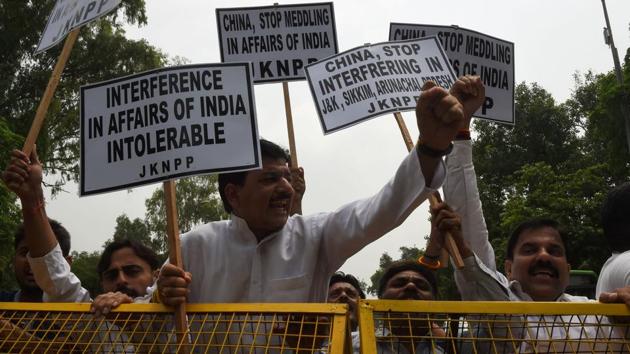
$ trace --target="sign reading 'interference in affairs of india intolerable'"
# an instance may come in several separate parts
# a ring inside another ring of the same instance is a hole
[[[246,170],[261,167],[252,79],[249,65],[244,63],[190,65],[160,69],[87,86],[81,87],[81,172],[80,195],[86,195],[128,188],[179,177],[213,172]]]

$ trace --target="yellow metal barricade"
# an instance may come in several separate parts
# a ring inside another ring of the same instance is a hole
[[[187,306],[188,333],[175,333],[171,309],[158,304],[124,304],[104,318],[95,318],[90,311],[90,304],[32,303],[0,303],[0,353],[43,352],[65,353],[82,352],[105,353],[179,353],[183,352],[202,353],[343,353],[347,335],[347,306],[338,304],[192,304]]]
[[[473,302],[365,300],[359,303],[359,315],[361,347],[363,353],[569,353],[630,353],[630,310],[623,304],[548,302]]]

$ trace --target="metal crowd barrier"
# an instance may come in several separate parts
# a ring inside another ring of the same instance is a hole
[[[187,304],[187,333],[176,333],[170,309],[158,304],[124,304],[104,318],[96,318],[89,312],[90,304],[30,303],[0,303],[0,353],[41,352],[68,353],[78,352],[117,353],[349,353],[351,344],[348,337],[347,306],[334,304]],[[622,304],[576,303],[406,301],[366,300],[359,303],[359,329],[362,353],[377,354],[402,353],[630,353],[630,309]]]
[[[630,309],[623,304],[578,303],[558,302],[466,302],[367,300],[359,303],[359,327],[362,353],[549,353],[630,353]]]
[[[191,304],[186,306],[188,329],[187,333],[175,333],[171,309],[158,304],[124,304],[104,318],[95,318],[89,310],[91,304],[57,303],[0,303],[0,353],[44,352],[49,353],[179,353],[184,352],[197,353],[343,353],[347,340],[347,305],[332,304]]]

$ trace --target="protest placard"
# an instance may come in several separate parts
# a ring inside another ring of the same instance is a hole
[[[48,49],[59,42],[72,30],[79,27],[112,11],[120,4],[121,0],[57,0],[49,18],[35,53],[39,53]]]
[[[245,63],[191,65],[159,69],[82,87],[81,92],[81,172],[80,195],[87,195],[138,186],[177,177],[230,170],[235,171],[257,168],[261,165],[252,81],[250,67]]]
[[[304,79],[304,67],[308,64],[337,53],[338,52],[333,3],[323,3],[282,5],[259,7],[229,8],[216,9],[221,58],[221,62],[252,62],[252,70],[255,83],[279,82]]]
[[[449,89],[456,79],[447,58],[436,37],[427,38],[407,41],[388,42],[358,47],[307,66],[306,71],[311,92],[317,108],[321,124],[325,134],[339,130],[388,112],[404,111],[414,109],[422,87],[425,81],[433,81],[440,86]]]
[[[514,124],[514,91],[515,85],[514,70],[514,43],[474,31],[456,26],[441,26],[418,24],[412,24],[390,23],[389,40],[403,40],[433,36],[437,36],[451,63],[456,76],[469,75],[480,75],[486,89],[486,99],[483,105],[474,115],[480,118],[510,124]]]

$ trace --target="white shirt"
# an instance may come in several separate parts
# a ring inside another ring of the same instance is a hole
[[[43,302],[93,302],[87,289],[83,288],[79,279],[71,270],[70,266],[64,256],[58,243],[50,252],[41,257],[32,258],[28,253],[27,257],[36,282],[43,292]],[[94,352],[108,352],[135,353],[134,347],[128,343],[128,336],[116,326],[108,322],[95,321],[89,322],[80,322],[76,324],[69,320],[69,325],[73,327],[74,334],[87,330],[97,333],[99,336],[91,339]]]
[[[32,258],[29,253],[27,257],[36,282],[43,292],[43,302],[91,302],[92,300],[88,291],[81,286],[81,282],[75,274],[71,272],[71,267],[63,256],[60,246],[57,244],[50,252],[41,257]]]
[[[231,220],[211,222],[181,236],[181,246],[184,269],[192,274],[189,299],[190,303],[225,302],[326,302],[329,278],[347,259],[368,244],[395,228],[441,184],[444,178],[444,164],[438,165],[433,180],[432,188],[426,187],[417,154],[415,149],[403,161],[393,178],[374,196],[347,204],[335,211],[305,216],[297,215],[290,217],[282,229],[268,236],[259,243],[244,220],[232,214]]]
[[[447,159],[447,176],[444,188],[445,200],[462,217],[462,232],[475,256],[464,259],[465,268],[455,271],[455,280],[463,300],[506,301],[532,301],[531,297],[523,291],[519,281],[510,281],[501,273],[497,271],[494,251],[489,241],[478,190],[476,176],[472,162],[472,146],[470,140],[454,142],[454,150]],[[545,352],[564,351],[563,346],[568,344],[562,340],[554,343],[543,341],[550,338],[575,339],[611,338],[609,319],[590,315],[588,316],[527,316],[527,326],[520,324],[527,331],[518,335],[524,339],[519,352],[530,352],[534,351]],[[608,347],[604,344],[579,343],[579,350],[619,350],[619,348]],[[592,301],[585,297],[563,294],[555,301],[562,302],[577,302]],[[505,328],[496,327],[492,329],[500,336],[505,336]],[[511,326],[520,326],[512,321]],[[505,350],[510,350],[510,343]],[[527,341],[532,338],[538,341]],[[544,321],[545,325],[538,325]],[[600,322],[602,326],[596,326]]]
[[[599,276],[596,288],[596,298],[598,298],[602,292],[610,292],[620,288],[630,286],[630,250],[620,253],[613,253],[603,266]]]

